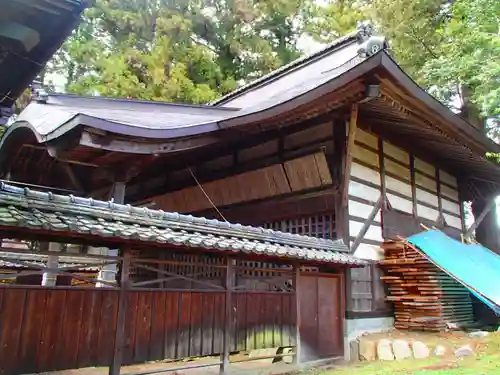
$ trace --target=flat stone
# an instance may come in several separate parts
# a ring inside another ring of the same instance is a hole
[[[455,356],[458,357],[464,357],[469,356],[473,354],[473,350],[471,346],[468,344],[461,347],[455,351]]]
[[[441,356],[445,355],[447,350],[445,349],[447,348],[442,345],[438,345],[434,350],[434,355],[437,356]]]
[[[361,337],[359,341],[359,359],[362,361],[375,361],[376,359],[377,352],[376,343],[368,339]]]
[[[359,361],[360,359],[360,354],[359,349],[360,345],[359,340],[355,339],[357,340],[351,340],[349,344],[350,355],[349,357],[351,361]]]
[[[428,358],[430,354],[430,351],[428,347],[423,343],[419,341],[415,341],[412,345],[414,359],[421,359]]]
[[[476,331],[474,332],[470,332],[468,336],[471,338],[481,338],[485,337],[489,335],[489,332],[483,331]]]
[[[391,361],[395,359],[392,347],[392,343],[390,340],[386,339],[382,339],[378,342],[377,347],[377,356],[379,360],[382,360]]]
[[[393,341],[392,345],[394,356],[396,360],[400,360],[412,357],[412,351],[411,351],[409,343],[404,340],[398,339]]]
[[[269,358],[255,360],[252,362],[265,363],[273,363],[275,358],[274,356],[277,354],[278,348],[265,348],[263,349],[255,349],[250,351],[249,356],[250,358],[261,357],[271,357]]]
[[[289,364],[292,364],[294,360],[294,356],[292,355],[287,355],[289,356],[284,356],[282,357],[282,361]],[[282,354],[294,353],[293,352],[293,348],[291,347],[285,347],[287,348],[283,348]]]

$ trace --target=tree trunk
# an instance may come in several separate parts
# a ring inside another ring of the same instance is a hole
[[[496,206],[495,205],[484,218],[480,224],[476,229],[476,241],[480,243],[484,246],[498,254],[500,254],[500,234],[498,222]],[[479,217],[483,211],[492,202],[490,201],[496,197],[492,197],[488,200],[485,200],[478,198],[472,203],[472,209],[475,220]]]
[[[466,86],[462,86],[461,90],[462,92],[462,107],[460,111],[460,116],[467,121],[484,134],[486,133],[486,119],[482,116],[480,110],[472,101],[472,89]]]

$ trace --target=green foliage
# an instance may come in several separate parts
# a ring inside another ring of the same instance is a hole
[[[307,0],[95,0],[95,6],[85,13],[83,21],[49,65],[50,70],[64,75],[67,80],[67,90],[79,94],[101,95],[191,103],[205,103],[273,70],[301,56],[299,42],[306,37],[325,43],[353,31],[359,21],[371,19],[382,34],[387,36],[397,61],[410,76],[435,96],[495,139],[499,137],[500,96],[500,36],[498,20],[500,16],[500,0],[332,0],[325,2]]]
[[[311,0],[190,0],[96,0],[95,6],[87,11],[80,26],[67,41],[55,57],[52,70],[64,75],[67,80],[67,91],[80,94],[114,96],[191,103],[206,103],[236,88],[238,84],[257,78],[301,56],[296,44],[306,28],[309,15],[313,8]]]

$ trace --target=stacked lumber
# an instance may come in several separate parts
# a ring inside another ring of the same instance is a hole
[[[417,249],[402,239],[401,241],[385,241],[382,246],[385,251],[385,259],[379,263],[385,274],[381,279],[387,284],[389,293],[387,300],[393,303],[395,308],[395,327],[399,329],[434,331],[441,331],[449,328],[467,325],[473,322],[473,313],[470,293],[466,288],[432,263]]]

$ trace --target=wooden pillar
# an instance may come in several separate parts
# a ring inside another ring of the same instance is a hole
[[[232,293],[234,276],[233,267],[233,259],[227,257],[226,260],[225,291],[225,308],[224,321],[223,338],[220,369],[220,374],[229,374],[229,364],[230,344],[230,340],[232,333]]]
[[[476,241],[500,255],[500,233],[498,225],[497,210],[496,211],[495,195],[487,199],[477,198],[472,202],[472,209],[475,219],[475,221],[471,228],[467,231],[466,236],[471,235],[474,230],[476,234]]]
[[[112,362],[109,367],[109,375],[119,375],[122,362],[124,342],[125,322],[127,306],[127,291],[130,286],[130,281],[129,276],[131,253],[128,249],[124,249],[123,254],[124,258],[122,262],[120,285],[117,320],[116,327],[114,347]]]
[[[295,263],[293,267],[292,284],[294,290],[295,302],[294,309],[295,321],[295,325],[293,333],[293,337],[295,344],[295,350],[296,354],[295,359],[296,364],[300,364],[302,357],[301,343],[300,336],[300,324],[301,320],[300,309],[300,263]]]
[[[57,278],[57,272],[47,271],[43,273],[41,286],[56,286]],[[58,261],[59,255],[48,255],[47,260],[46,266],[49,268],[58,268]],[[52,242],[48,244],[48,250],[55,252],[60,252],[61,248],[61,244]]]
[[[116,264],[112,264],[103,266],[99,272],[98,279],[101,280],[114,283],[116,280],[117,269]],[[113,199],[114,203],[120,204],[124,204],[125,190],[125,182],[115,182],[112,189]],[[106,249],[102,255],[117,256],[119,250],[115,249]],[[109,284],[97,283],[95,287],[105,287],[109,286]]]

